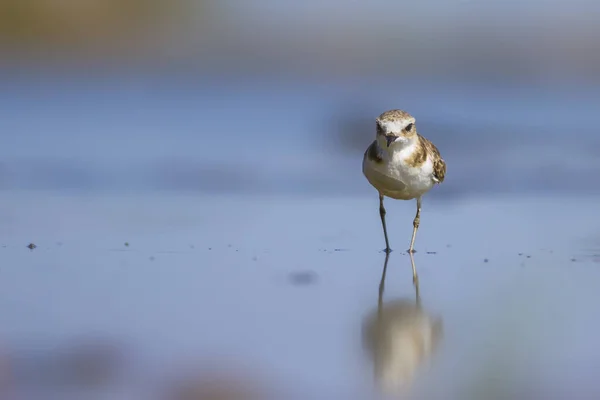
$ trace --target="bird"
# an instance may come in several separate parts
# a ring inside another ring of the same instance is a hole
[[[379,193],[379,209],[386,245],[385,252],[390,254],[391,250],[389,243],[385,218],[386,212],[384,205],[384,197],[400,200],[409,200],[416,199],[416,213],[413,223],[413,231],[408,253],[414,253],[414,243],[419,226],[422,200],[423,195],[430,191],[434,185],[439,185],[444,182],[446,173],[446,164],[439,151],[433,143],[418,133],[415,118],[407,112],[399,109],[394,109],[383,112],[376,119],[376,131],[375,140],[369,145],[364,154],[362,167],[364,175],[368,181]]]

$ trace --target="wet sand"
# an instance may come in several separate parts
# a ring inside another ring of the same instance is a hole
[[[37,349],[41,356],[81,336],[107,337],[127,347],[127,365],[116,389],[135,397],[143,393],[158,393],[169,376],[186,364],[229,360],[252,366],[253,371],[269,378],[267,384],[280,398],[372,398],[374,387],[373,361],[363,343],[363,323],[377,310],[380,283],[385,256],[376,195],[344,197],[119,195],[74,195],[13,191],[0,197],[0,348],[7,357],[13,389],[34,388],[37,374],[19,367],[19,356]],[[600,278],[600,229],[595,215],[600,198],[518,197],[514,196],[453,201],[425,200],[416,245],[415,261],[419,275],[421,305],[443,322],[443,334],[434,353],[416,371],[410,398],[477,399],[484,392],[489,399],[511,395],[592,398],[600,394],[595,372],[600,358],[596,332],[600,318],[597,284]],[[415,299],[410,260],[404,251],[408,246],[414,209],[413,202],[387,201],[391,247],[382,302]]]

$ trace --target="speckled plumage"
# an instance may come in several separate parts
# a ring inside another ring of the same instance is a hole
[[[436,146],[432,142],[420,135],[418,135],[419,139],[418,145],[414,152],[405,160],[407,164],[413,167],[419,167],[426,161],[428,156],[432,158],[434,168],[433,175],[437,182],[435,183],[441,183],[445,180],[446,164]],[[374,140],[364,153],[363,162],[367,159],[375,163],[380,164],[384,161],[381,154],[382,150],[378,146],[377,140]]]
[[[394,110],[389,110],[382,113],[377,119],[379,121],[387,121],[408,120],[413,120],[414,123],[414,118],[410,114],[405,111],[397,109],[392,109]]]
[[[411,159],[407,159],[406,163],[414,167],[419,167],[426,161],[428,157],[431,158],[433,165],[433,177],[437,182],[438,184],[444,181],[446,169],[446,164],[436,146],[430,141],[417,133],[418,139],[418,145]]]

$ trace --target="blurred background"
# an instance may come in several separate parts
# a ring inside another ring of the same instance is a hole
[[[359,193],[365,185],[357,176],[363,149],[371,142],[373,119],[386,108],[405,108],[416,116],[421,133],[433,139],[450,163],[451,180],[433,196],[572,189],[597,192],[599,137],[595,131],[595,110],[599,109],[600,42],[596,41],[600,6],[594,1],[529,0],[520,2],[437,1],[412,2],[379,0],[368,3],[333,0],[307,2],[179,0],[170,1],[64,0],[5,0],[0,3],[0,131],[3,138],[0,186],[6,188],[98,190],[277,191]],[[485,160],[486,168],[472,168],[473,163]]]
[[[416,117],[419,132],[436,143],[448,165],[447,181],[428,195],[428,204],[452,204],[492,212],[472,202],[504,196],[551,198],[568,195],[576,199],[551,217],[570,225],[570,212],[583,204],[577,199],[600,194],[600,137],[597,126],[600,99],[600,2],[589,0],[478,1],[474,0],[371,1],[179,0],[0,0],[0,194],[3,200],[2,229],[4,265],[21,265],[30,237],[44,238],[47,246],[62,246],[62,253],[27,261],[29,267],[80,262],[85,256],[65,250],[69,238],[76,241],[96,229],[107,233],[110,220],[124,232],[139,234],[146,242],[144,263],[157,260],[156,247],[186,255],[195,247],[212,251],[216,244],[179,245],[163,236],[157,242],[144,235],[176,229],[199,229],[188,235],[205,239],[220,234],[224,250],[263,245],[280,228],[278,222],[310,215],[322,215],[323,211],[285,211],[283,197],[364,198],[373,206],[369,229],[379,234],[375,194],[361,175],[362,154],[374,137],[374,118],[386,109],[402,108]],[[23,339],[25,348],[47,339],[53,318],[43,319],[48,294],[38,297],[35,290],[23,291],[37,275],[9,273],[0,302],[4,317],[2,337]],[[7,359],[6,365],[25,365],[23,376],[46,376],[38,360],[54,359],[53,350],[28,352],[12,345],[19,357]],[[107,243],[101,235],[82,245],[120,249],[101,259],[130,267],[133,255],[137,248]],[[151,199],[160,195],[217,195],[197,204],[186,202],[151,204]],[[44,273],[58,293],[83,278],[69,269],[60,279]],[[238,217],[261,207],[273,209],[271,219],[247,221]],[[599,234],[590,238],[586,256],[596,264],[600,258]],[[141,196],[145,203],[122,206],[115,198],[127,195]],[[361,236],[349,228],[323,246]],[[87,195],[86,204],[55,199],[70,195]],[[493,240],[518,237],[507,225]],[[323,238],[324,232],[312,233],[303,225],[294,234]],[[531,275],[520,294],[537,289],[535,275]],[[464,210],[465,219],[446,218],[448,225],[457,227],[472,216]],[[82,292],[69,292],[63,304],[75,304]],[[524,241],[530,244],[541,238],[533,227]],[[30,319],[30,304],[39,304],[39,320]],[[205,394],[185,389],[189,399],[212,398]],[[313,272],[300,271],[301,282],[314,282]],[[206,304],[219,296],[206,287]],[[113,283],[107,276],[99,285],[109,291]],[[224,207],[217,215],[228,220],[201,216]],[[580,219],[596,225],[594,212]],[[226,235],[239,229],[237,245]],[[413,205],[404,205],[406,217],[412,219]],[[263,202],[246,209],[250,196]],[[165,215],[175,208],[180,212],[174,220]],[[374,286],[380,266],[371,269]],[[395,240],[401,240],[400,224],[396,224]],[[256,262],[261,256],[253,254],[245,261]],[[536,205],[527,202],[527,217]],[[539,310],[548,310],[548,303],[540,302]],[[214,270],[205,279],[222,276]],[[540,321],[541,332],[550,329]],[[497,215],[484,221],[504,219]]]

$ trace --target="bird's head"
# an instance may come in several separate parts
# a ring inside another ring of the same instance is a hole
[[[406,112],[401,110],[390,110],[383,113],[376,119],[377,139],[381,147],[390,147],[398,145],[403,146],[411,142],[417,136],[417,132],[415,122],[415,118]]]

